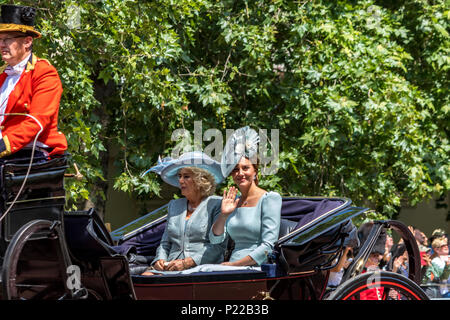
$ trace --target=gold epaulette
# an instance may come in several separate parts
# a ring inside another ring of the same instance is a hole
[[[48,63],[49,65],[53,65],[50,63],[51,62],[46,59],[42,58],[38,58],[37,62],[38,61],[44,61]]]
[[[26,72],[33,70],[34,70],[35,66],[35,65],[37,62],[39,58],[34,54],[32,54],[31,61],[32,62],[28,61],[26,68]]]
[[[34,70],[35,66],[38,61],[44,61],[51,65],[51,63],[46,59],[40,58],[38,57],[34,54],[32,54],[31,64],[30,61],[27,64],[26,71]]]

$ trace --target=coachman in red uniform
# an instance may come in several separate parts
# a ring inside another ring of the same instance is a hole
[[[41,59],[32,53],[32,45],[34,38],[40,38],[41,34],[34,28],[34,24],[36,9],[29,7],[13,5],[1,5],[0,35],[0,49],[2,58],[6,63],[0,70],[0,129],[1,133],[0,146],[0,158],[7,156],[12,156],[20,150],[31,150],[36,135],[42,130],[38,137],[36,144],[36,151],[51,156],[57,154],[63,154],[67,147],[67,141],[65,135],[57,129],[59,105],[62,92],[62,85],[56,69],[46,59]]]

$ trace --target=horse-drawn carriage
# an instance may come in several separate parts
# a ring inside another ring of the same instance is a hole
[[[65,198],[64,177],[67,167],[67,156],[61,156],[48,160],[40,157],[26,158],[2,159],[0,166],[0,206],[1,210],[0,247],[0,255],[2,263],[1,284],[1,299],[83,299],[88,298],[105,300],[110,299],[135,299],[126,257],[117,254],[106,244],[110,242],[109,234],[93,211],[81,212],[64,212]]]
[[[1,229],[2,283],[2,299],[95,299],[99,300],[120,299],[289,299],[312,300],[330,299],[335,300],[359,299],[362,292],[377,288],[381,299],[408,299],[413,300],[428,299],[419,285],[420,277],[420,258],[416,242],[408,228],[398,221],[375,221],[366,242],[358,244],[359,240],[352,219],[369,209],[352,206],[351,200],[345,198],[305,197],[284,197],[282,203],[280,235],[273,252],[268,253],[269,263],[262,265],[260,270],[242,270],[201,272],[173,275],[141,276],[142,266],[135,261],[150,261],[160,241],[166,221],[167,206],[162,207],[114,231],[109,233],[93,209],[80,212],[64,212],[65,200],[63,183],[67,160],[63,157],[42,162],[37,158],[29,168],[29,159],[5,161],[1,164],[2,213]],[[409,256],[409,277],[387,271],[375,272],[363,272],[365,263],[383,227],[390,228],[398,232],[405,242]],[[329,272],[337,263],[345,247],[358,245],[359,250],[352,263],[347,269],[339,286],[332,289],[327,287]]]
[[[142,270],[138,264],[132,265],[131,270],[136,269],[138,273],[131,275],[137,299],[290,299],[311,300],[330,299],[334,300],[359,299],[360,293],[377,288],[381,294],[380,299],[428,299],[418,284],[420,280],[420,264],[418,248],[413,236],[405,225],[397,221],[375,221],[367,239],[363,244],[359,244],[357,231],[351,220],[369,209],[352,206],[351,199],[318,197],[310,198],[287,197],[282,200],[280,235],[273,252],[269,254],[269,263],[261,265],[261,271],[249,270],[218,271],[156,276],[143,276],[139,274]],[[164,229],[167,207],[164,206],[112,232],[111,235],[114,241],[120,244],[122,249],[134,248],[137,254],[146,258],[141,260],[150,261],[155,252]],[[398,232],[406,244],[410,259],[409,278],[387,271],[362,273],[365,264],[383,228],[390,228]],[[345,247],[355,245],[359,248],[358,253],[344,275],[341,285],[331,290],[327,287],[329,272],[337,263]]]

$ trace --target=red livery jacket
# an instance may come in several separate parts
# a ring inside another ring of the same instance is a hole
[[[39,58],[33,54],[15,87],[9,96],[6,108],[4,113],[25,113],[33,116],[43,125],[43,130],[38,137],[38,141],[46,145],[50,148],[49,155],[58,154],[62,154],[67,148],[67,141],[65,135],[57,129],[59,106],[62,90],[62,85],[57,71],[47,60]],[[40,126],[31,117],[18,115],[6,115],[0,125],[2,140],[0,140],[0,158],[15,153],[34,140],[36,135],[40,131]],[[0,87],[2,86],[7,76],[6,72],[0,73]]]

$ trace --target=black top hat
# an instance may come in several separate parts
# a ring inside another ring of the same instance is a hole
[[[23,6],[15,5],[1,5],[1,11],[0,32],[22,32],[34,37],[40,38],[41,34],[34,28],[36,9],[32,7]]]

